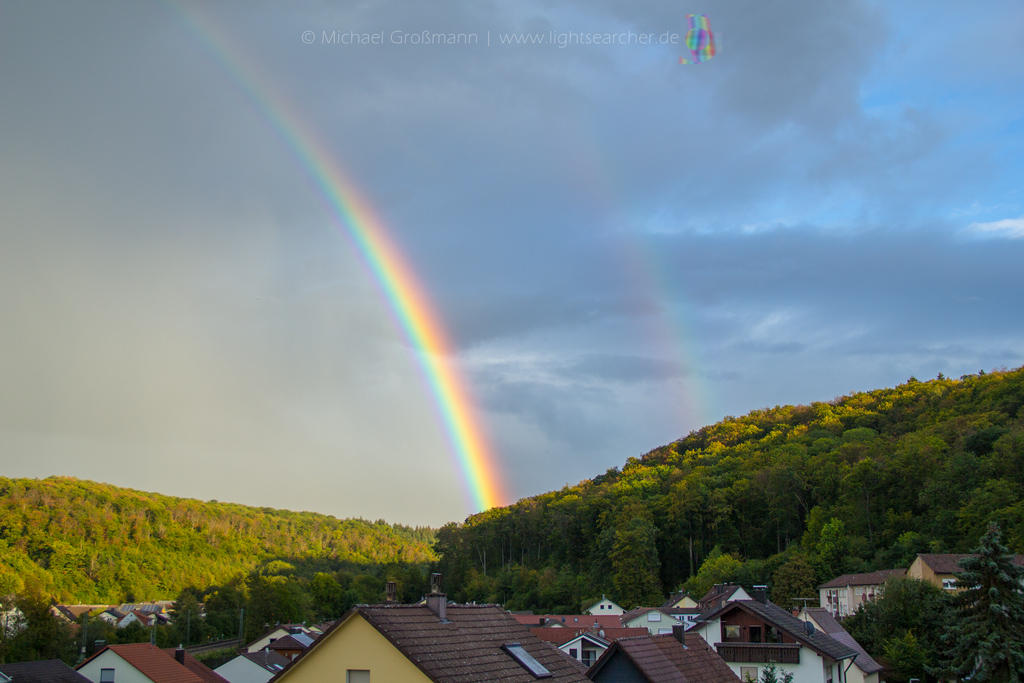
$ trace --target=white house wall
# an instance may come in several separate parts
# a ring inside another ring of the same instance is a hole
[[[99,683],[100,679],[101,669],[115,669],[115,683],[153,683],[152,680],[111,650],[107,650],[80,668],[77,672],[94,683]]]

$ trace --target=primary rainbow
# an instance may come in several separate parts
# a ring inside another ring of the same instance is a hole
[[[422,285],[370,205],[331,157],[328,146],[319,141],[292,106],[275,92],[266,81],[257,80],[258,68],[244,59],[244,54],[214,22],[200,13],[199,5],[190,5],[188,11],[176,5],[171,5],[196,37],[216,58],[240,89],[296,156],[301,166],[327,203],[329,211],[339,226],[349,234],[386,297],[400,327],[414,348],[455,454],[467,494],[473,507],[478,511],[504,504],[508,499],[502,485],[502,479],[467,387],[458,370],[447,360],[451,355],[452,347],[447,334]]]

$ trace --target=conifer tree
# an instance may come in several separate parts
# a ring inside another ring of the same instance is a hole
[[[948,634],[948,653],[941,673],[948,677],[970,677],[971,683],[1019,683],[1024,681],[1024,578],[1024,568],[1014,565],[1009,550],[1002,544],[999,526],[992,523],[981,540],[977,557],[967,557],[958,562],[964,571],[956,575],[957,585],[964,589],[956,597],[958,616]]]

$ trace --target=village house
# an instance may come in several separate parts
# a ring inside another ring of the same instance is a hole
[[[883,667],[870,656],[864,649],[842,626],[829,611],[823,608],[803,608],[798,618],[804,621],[809,621],[826,634],[857,651],[858,655],[854,660],[853,666],[846,669],[846,677],[847,683],[878,683]]]
[[[819,586],[819,606],[840,617],[851,615],[863,605],[881,597],[883,583],[891,577],[907,575],[907,569],[889,569],[867,573],[842,575]]]
[[[93,683],[229,683],[182,649],[162,649],[147,643],[108,645],[77,667],[77,672]]]
[[[621,616],[622,626],[633,628],[645,628],[650,635],[667,634],[672,633],[673,626],[681,624],[681,620],[657,608],[642,607],[632,610]]]
[[[977,554],[918,554],[916,558],[906,573],[908,577],[926,581],[948,591],[958,591],[955,574],[961,572],[962,568],[958,564],[959,560],[968,557],[977,557]],[[1013,563],[1019,566],[1024,566],[1024,555],[1013,555]]]
[[[354,607],[272,680],[276,683],[318,683],[331,680],[349,683],[458,683],[469,680],[479,683],[533,683],[539,679],[550,679],[551,683],[586,683],[583,666],[534,637],[527,628],[498,606],[448,604],[446,596],[438,592],[439,582],[432,579],[433,592],[419,605],[386,604]]]
[[[764,591],[760,589],[757,593],[759,599],[731,601],[701,616],[693,632],[699,633],[716,651],[742,680],[749,678],[756,681],[769,663],[776,663],[780,670],[794,674],[793,683],[846,683],[846,669],[859,652],[818,629],[812,624],[801,621],[786,610],[764,599]]]
[[[602,599],[584,610],[584,614],[593,615],[610,615],[617,616],[622,615],[625,611],[624,609],[604,595],[602,595]]]
[[[697,607],[703,612],[715,609],[733,600],[750,600],[751,597],[741,586],[733,584],[716,584],[703,596],[697,602]]]

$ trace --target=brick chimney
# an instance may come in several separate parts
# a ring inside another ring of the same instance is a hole
[[[767,585],[753,585],[754,593],[754,599],[762,604],[766,603],[767,597]]]
[[[185,651],[180,645],[175,651],[174,655],[175,659],[179,664],[184,665],[185,663]]]
[[[676,640],[685,646],[685,626],[681,624],[674,624],[672,627],[672,634]]]
[[[386,581],[386,602],[390,603],[397,602],[397,587],[395,581]]]

